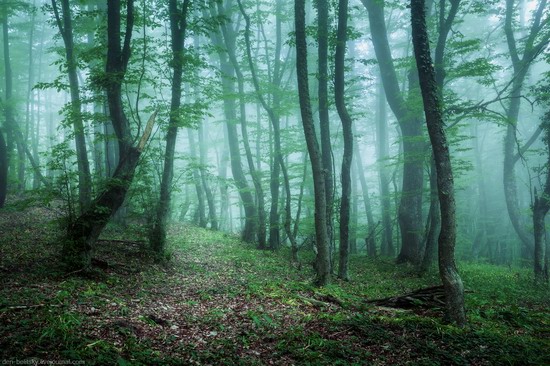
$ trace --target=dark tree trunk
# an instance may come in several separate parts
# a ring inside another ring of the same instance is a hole
[[[77,72],[78,65],[75,50],[73,36],[72,15],[69,0],[61,0],[61,17],[60,15],[56,0],[51,0],[58,28],[64,42],[70,93],[71,99],[71,112],[68,117],[72,122],[75,136],[75,140],[79,182],[78,188],[79,192],[79,197],[80,211],[83,212],[87,209],[91,202],[92,188],[92,183],[85,139],[85,131],[82,113],[82,104],[80,96],[79,83]]]
[[[151,133],[156,113],[152,115],[137,146],[133,146],[129,123],[123,108],[122,95],[122,85],[130,56],[130,45],[134,20],[133,1],[129,0],[126,4],[126,20],[124,41],[121,45],[121,0],[112,0],[108,2],[107,15],[107,55],[106,70],[108,83],[106,87],[111,121],[118,140],[120,159],[114,172],[113,177],[102,192],[92,202],[88,209],[82,213],[68,229],[67,236],[63,246],[63,259],[71,269],[86,270],[90,268],[91,262],[92,249],[101,232],[112,216],[123,203],[134,176],[134,173],[142,151]]]
[[[327,0],[317,0],[318,17],[318,28],[317,32],[318,48],[318,101],[321,149],[323,168],[325,172],[325,189],[327,212],[326,210],[327,222],[327,232],[331,248],[334,241],[333,224],[333,201],[334,197],[333,174],[332,148],[330,134],[329,104],[328,101],[328,32],[329,12]]]
[[[356,143],[353,147],[355,158],[355,164],[361,187],[364,207],[367,218],[367,222],[368,230],[366,240],[367,240],[366,244],[367,256],[374,258],[377,254],[375,229],[376,225],[374,220],[367,182],[365,177],[363,164],[361,156]]]
[[[432,265],[437,253],[437,242],[440,231],[441,219],[441,215],[439,207],[440,203],[439,204],[437,181],[437,175],[435,161],[432,156],[431,160],[430,177],[430,206],[428,216],[428,221],[426,234],[424,254],[420,268],[420,273],[427,272]]]
[[[0,128],[0,208],[4,207],[7,194],[8,169],[8,158],[7,146],[6,141],[4,136],[4,132],[2,128]]]
[[[422,207],[423,169],[424,151],[425,147],[422,129],[422,119],[418,112],[408,106],[413,102],[404,99],[400,89],[390,49],[384,15],[384,7],[381,2],[374,0],[361,0],[368,10],[369,22],[371,29],[373,45],[380,69],[382,82],[388,103],[398,121],[401,131],[404,162],[403,163],[403,177],[400,203],[398,213],[402,244],[398,258],[398,262],[409,262],[416,265],[420,265],[421,257]],[[409,84],[409,98],[415,98],[415,83],[414,76]]]
[[[534,191],[533,216],[534,240],[534,274],[536,282],[541,283],[544,281],[548,282],[548,252],[545,219],[547,214],[550,209],[550,125],[550,112],[547,112],[543,120],[542,126],[545,134],[544,139],[547,157],[546,168],[546,178],[540,197],[537,193],[536,187]]]
[[[462,281],[457,271],[454,256],[454,251],[456,239],[456,222],[453,175],[449,150],[444,129],[442,109],[436,79],[436,74],[432,62],[426,23],[425,4],[424,0],[411,0],[411,16],[413,43],[419,78],[426,120],[434,157],[437,174],[437,182],[441,213],[441,229],[438,241],[439,247],[439,266],[440,276],[445,290],[447,311],[448,318],[459,326],[463,326],[466,322],[464,303],[464,289]]]
[[[384,256],[395,257],[395,250],[393,240],[391,212],[390,182],[388,170],[386,166],[389,155],[389,148],[387,119],[386,108],[386,101],[384,97],[384,88],[380,81],[378,88],[378,103],[376,123],[377,145],[376,143],[377,150],[378,166],[380,190],[380,199],[382,219],[382,229],[381,254]],[[359,154],[356,154],[358,158],[359,160]]]
[[[207,147],[204,141],[204,127],[202,122],[199,126],[198,135],[200,162],[201,167],[200,172],[200,176],[202,184],[206,197],[208,205],[209,211],[208,215],[210,222],[212,230],[218,230],[218,223],[214,198],[213,194],[208,183],[205,170],[206,170]]]
[[[349,233],[350,211],[351,185],[351,168],[353,153],[353,143],[352,120],[347,110],[345,99],[345,82],[344,78],[345,56],[347,35],[348,0],[339,0],[338,13],[338,23],[337,38],[335,60],[335,103],[341,120],[344,145],[344,149],[342,161],[341,178],[340,225],[340,252],[338,278],[348,281],[349,277],[348,261],[349,263]]]
[[[160,186],[160,197],[157,208],[156,216],[150,234],[150,246],[155,252],[160,254],[164,252],[166,241],[166,228],[170,210],[171,193],[173,176],[175,149],[179,120],[179,110],[181,105],[182,83],[182,77],[184,62],[184,44],[187,26],[187,15],[189,4],[189,0],[184,0],[180,10],[177,0],[169,0],[168,6],[170,25],[172,60],[172,78],[171,95],[170,114],[166,139],[166,143],[162,176]]]
[[[316,261],[316,284],[320,286],[328,284],[330,280],[329,240],[327,232],[326,211],[325,180],[321,155],[317,141],[311,107],[308,80],[307,51],[305,17],[305,0],[295,0],[295,25],[296,47],[296,60],[299,100],[303,127],[311,163],[314,185],[315,207],[315,222],[317,254]]]
[[[196,220],[195,224],[204,229],[207,225],[206,213],[205,200],[205,194],[201,180],[200,175],[200,171],[202,167],[197,166],[197,162],[198,158],[196,148],[196,143],[194,137],[194,132],[191,128],[187,130],[189,140],[190,156],[193,162],[193,182],[195,186],[195,190],[197,195],[197,210],[195,215]]]
[[[6,137],[2,137],[4,145],[2,157],[3,164],[1,173],[4,180],[0,181],[0,208],[4,205],[7,193],[9,169],[12,162],[13,144],[15,140],[15,136],[14,132],[15,126],[15,122],[13,113],[12,98],[13,83],[11,66],[9,42],[7,9],[3,9],[2,25],[3,41],[3,47],[5,82],[5,98],[6,100],[4,110],[5,121],[4,122]]]

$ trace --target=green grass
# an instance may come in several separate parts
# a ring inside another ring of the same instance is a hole
[[[0,291],[0,360],[37,358],[48,360],[82,360],[89,364],[147,365],[154,364],[176,365],[199,364],[230,365],[296,364],[305,365],[470,365],[525,364],[540,365],[550,363],[550,318],[548,311],[550,300],[548,289],[533,287],[530,271],[523,269],[461,263],[460,268],[467,291],[468,325],[462,329],[443,323],[440,311],[402,311],[370,306],[367,300],[402,294],[411,290],[440,283],[436,272],[420,278],[411,267],[394,265],[389,259],[372,260],[353,255],[350,266],[352,279],[349,283],[335,280],[323,289],[312,287],[311,255],[300,253],[303,265],[301,271],[290,265],[288,249],[277,252],[259,251],[230,235],[189,227],[175,227],[170,237],[170,261],[159,265],[136,245],[105,241],[99,243],[95,256],[111,265],[93,277],[66,276],[57,263],[58,246],[42,236],[52,232],[27,233],[28,237],[6,253],[2,263],[9,269],[25,263],[25,270],[3,273]],[[307,299],[322,299],[327,296],[338,298],[342,306],[326,302],[322,306]],[[30,307],[15,309],[16,304]],[[28,266],[33,261],[41,265]]]

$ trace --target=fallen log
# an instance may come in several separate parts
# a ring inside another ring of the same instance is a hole
[[[367,301],[367,303],[373,304],[379,306],[405,309],[418,308],[440,308],[445,306],[445,293],[442,285],[437,286],[419,289],[403,295]]]

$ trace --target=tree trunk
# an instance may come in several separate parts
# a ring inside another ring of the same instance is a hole
[[[7,146],[3,130],[0,126],[0,209],[4,207],[7,194],[8,168],[8,158]]]
[[[218,223],[214,198],[213,194],[211,190],[206,176],[207,162],[206,163],[207,155],[207,147],[204,141],[204,128],[203,123],[200,123],[198,131],[199,155],[200,163],[201,167],[200,172],[200,177],[207,201],[209,210],[209,214],[208,214],[212,230],[218,230]]]
[[[55,0],[51,0],[58,28],[64,42],[70,93],[71,99],[71,112],[68,117],[72,122],[75,136],[75,140],[79,182],[78,186],[80,211],[83,212],[87,209],[91,202],[92,188],[92,184],[86,144],[84,124],[81,110],[82,104],[80,97],[79,82],[77,72],[78,63],[76,57],[73,37],[72,18],[71,10],[69,0],[61,0],[61,17]]]
[[[377,256],[376,243],[375,226],[371,203],[369,193],[367,182],[365,177],[363,164],[361,156],[356,143],[353,147],[355,154],[355,164],[361,187],[364,207],[367,218],[367,239],[366,245],[367,255],[373,258]]]
[[[437,85],[435,71],[431,57],[426,23],[425,4],[424,0],[411,0],[411,16],[413,43],[426,120],[434,157],[437,174],[437,182],[441,213],[441,229],[438,241],[439,247],[439,266],[440,276],[445,290],[447,313],[450,320],[462,327],[466,322],[464,303],[464,289],[462,281],[457,271],[454,256],[454,251],[456,239],[456,222],[453,175],[448,145],[444,128],[442,108]]]
[[[545,13],[546,0],[540,1],[533,17],[531,29],[525,39],[525,45],[522,56],[519,54],[513,29],[515,0],[506,0],[505,24],[504,28],[507,41],[509,54],[512,62],[514,73],[512,81],[512,88],[510,98],[510,103],[506,109],[507,124],[504,147],[503,182],[507,208],[511,223],[522,243],[522,257],[527,258],[531,257],[533,246],[532,240],[529,236],[522,221],[518,199],[517,185],[515,173],[515,165],[520,156],[516,153],[517,145],[516,135],[521,99],[521,93],[525,79],[531,65],[539,53],[547,44],[550,34],[546,33],[543,37],[538,37],[542,27],[540,26],[542,17]]]
[[[245,222],[241,237],[243,241],[251,243],[255,242],[257,234],[257,210],[247,181],[243,171],[239,145],[238,133],[236,126],[237,121],[236,110],[236,103],[232,97],[223,99],[223,108],[226,121],[227,135],[229,147],[231,168],[232,172],[245,212]],[[229,61],[225,52],[221,50],[224,45],[219,33],[213,32],[212,35],[215,44],[218,48],[218,54],[222,78],[222,90],[225,95],[235,95],[235,87],[233,79],[235,75],[235,69]],[[212,16],[217,16],[211,4],[211,9]]]
[[[342,129],[344,145],[344,149],[342,161],[341,178],[340,225],[340,252],[338,278],[345,280],[349,280],[349,271],[348,267],[349,257],[349,233],[350,211],[351,185],[351,168],[353,153],[353,143],[352,120],[347,110],[345,99],[345,82],[344,78],[345,56],[347,36],[348,0],[339,0],[338,13],[338,24],[336,48],[335,61],[335,103],[342,125]]]
[[[205,194],[201,180],[200,175],[200,171],[203,167],[197,166],[197,156],[196,145],[194,137],[194,131],[191,129],[187,129],[189,141],[190,152],[190,156],[192,160],[193,168],[193,180],[197,196],[196,224],[200,227],[205,228],[207,225],[206,213],[205,200]]]
[[[247,58],[257,98],[269,117],[273,131],[273,155],[270,185],[271,197],[269,241],[269,246],[272,250],[280,248],[280,221],[278,209],[279,202],[280,176],[281,170],[286,171],[281,151],[280,120],[279,112],[280,104],[279,89],[282,77],[280,61],[282,40],[281,29],[281,15],[280,2],[276,2],[276,32],[274,63],[273,67],[274,71],[270,83],[274,89],[271,94],[272,98],[272,105],[268,104],[263,95],[256,72],[256,68],[253,62],[251,49],[250,32],[251,22],[240,0],[237,0],[242,15],[245,20],[246,26],[244,35],[245,39]]]
[[[121,0],[112,0],[108,2],[107,15],[107,55],[106,70],[108,83],[106,87],[111,121],[118,140],[120,158],[112,178],[104,189],[92,203],[87,210],[82,213],[68,229],[67,238],[63,244],[63,259],[70,269],[87,270],[91,267],[92,248],[103,229],[111,217],[123,203],[127,192],[132,182],[138,161],[152,130],[156,113],[152,115],[137,146],[133,146],[129,123],[123,108],[122,95],[122,86],[131,51],[130,46],[134,19],[133,0],[126,1],[126,20],[124,41],[121,46]]]
[[[173,176],[175,149],[179,120],[179,110],[181,105],[182,83],[182,77],[184,62],[184,43],[186,34],[187,22],[187,15],[189,4],[189,0],[184,0],[181,9],[178,9],[178,0],[169,0],[168,6],[170,25],[172,60],[172,67],[173,71],[172,78],[171,95],[170,114],[166,139],[166,144],[164,158],[164,163],[160,187],[160,197],[157,208],[156,216],[150,234],[150,246],[156,253],[160,254],[164,253],[166,240],[166,227],[170,209],[171,193]]]
[[[437,242],[440,231],[441,221],[441,215],[439,207],[436,166],[433,156],[431,159],[430,178],[430,206],[428,216],[428,221],[426,234],[424,254],[420,268],[420,273],[427,272],[430,267],[431,267],[437,252]]]
[[[379,81],[378,90],[378,103],[376,123],[376,133],[377,139],[376,148],[378,164],[380,191],[380,197],[382,224],[381,255],[395,257],[395,250],[393,242],[391,210],[391,202],[389,182],[390,182],[386,160],[389,159],[389,145],[387,127],[386,101],[383,95],[384,91],[383,85]]]
[[[2,20],[3,46],[5,82],[5,100],[4,113],[5,119],[4,123],[6,138],[2,137],[4,145],[3,152],[1,159],[3,161],[2,166],[2,176],[0,180],[0,207],[3,207],[6,200],[8,183],[9,169],[12,162],[13,144],[15,140],[14,132],[15,122],[13,113],[12,96],[13,85],[9,45],[8,20],[7,9],[3,9],[4,13]]]
[[[244,77],[235,53],[236,31],[230,26],[224,24],[221,28],[223,33],[224,38],[228,55],[237,76],[237,81],[239,93],[240,120],[241,126],[241,133],[249,170],[254,185],[258,214],[258,249],[266,249],[266,229],[265,202],[264,191],[262,186],[260,166],[256,167],[253,160],[252,152],[250,146],[247,126],[246,111],[246,102],[244,84]]]
[[[325,181],[321,156],[316,136],[310,100],[308,80],[307,51],[305,17],[305,0],[295,0],[295,26],[296,48],[296,60],[299,100],[303,127],[311,163],[314,185],[315,207],[315,224],[317,253],[316,262],[316,284],[320,286],[326,285],[330,280],[329,239],[327,233],[326,210]]]
[[[387,101],[398,121],[402,133],[403,160],[403,175],[401,197],[398,213],[402,245],[398,258],[398,262],[408,262],[416,265],[420,264],[421,256],[422,208],[424,141],[422,129],[422,119],[418,112],[409,107],[412,102],[404,99],[400,89],[390,49],[384,16],[384,7],[381,2],[374,0],[361,0],[368,11],[369,23],[371,28],[373,45],[380,69],[382,81]],[[409,86],[409,98],[414,99],[416,92],[415,88],[416,82],[413,77]]]
[[[326,200],[327,232],[331,248],[334,242],[333,223],[333,203],[334,195],[332,149],[330,134],[329,103],[328,102],[328,32],[329,12],[327,0],[317,0],[318,22],[317,36],[318,46],[318,108],[320,132],[320,138],[323,168],[325,173],[325,192]]]

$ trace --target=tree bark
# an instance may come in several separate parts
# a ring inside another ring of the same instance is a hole
[[[200,177],[207,201],[209,210],[209,214],[208,214],[212,230],[218,230],[218,223],[215,204],[214,197],[208,182],[206,174],[207,164],[206,160],[207,158],[207,147],[204,141],[204,127],[203,123],[201,123],[198,130],[199,156],[201,168],[200,171]]]
[[[446,298],[447,316],[459,326],[463,326],[466,322],[464,303],[464,289],[462,281],[455,266],[454,251],[456,239],[456,220],[453,176],[449,150],[444,129],[442,107],[436,81],[436,74],[431,58],[428,34],[426,24],[425,4],[424,0],[411,0],[411,16],[413,44],[428,131],[433,151],[437,175],[437,182],[441,213],[441,229],[438,241],[439,249],[439,267],[440,275],[445,291]]]
[[[353,153],[353,143],[352,120],[348,112],[345,101],[345,82],[344,78],[345,56],[347,35],[348,0],[339,0],[338,13],[338,23],[336,47],[335,62],[335,103],[342,125],[342,129],[344,145],[341,173],[341,184],[340,221],[340,252],[338,278],[345,280],[349,280],[349,271],[348,267],[349,257],[349,233],[350,211],[351,187],[351,168]]]
[[[184,64],[184,45],[187,27],[187,16],[189,4],[189,0],[184,0],[180,10],[177,0],[169,0],[168,6],[170,26],[172,59],[172,78],[171,95],[170,114],[166,139],[166,143],[162,176],[160,186],[160,197],[157,208],[156,216],[150,234],[150,246],[155,252],[160,254],[164,252],[166,241],[166,227],[170,209],[171,194],[173,175],[176,139],[180,121],[179,110],[181,105],[182,83],[182,76]]]
[[[75,51],[73,35],[72,16],[69,0],[61,0],[61,17],[56,0],[51,0],[58,28],[64,42],[70,93],[71,99],[71,107],[69,117],[72,121],[75,137],[75,141],[79,182],[78,188],[79,192],[79,198],[80,212],[84,212],[91,203],[92,187],[92,183],[86,145],[84,124],[82,114],[82,104],[80,96],[79,83],[77,72],[77,61]]]
[[[280,61],[282,40],[281,31],[281,25],[280,2],[276,2],[276,32],[274,62],[272,79],[270,80],[273,90],[271,94],[272,103],[270,106],[265,98],[261,89],[252,57],[250,35],[251,22],[240,0],[237,0],[241,14],[245,20],[245,41],[248,64],[252,75],[252,79],[258,100],[266,112],[270,120],[273,130],[273,159],[270,184],[271,197],[269,241],[269,245],[270,249],[278,249],[280,245],[280,222],[278,208],[279,202],[280,176],[281,171],[286,172],[286,168],[282,156],[281,149],[280,120],[279,109],[280,105],[279,89],[282,77]],[[288,206],[286,210],[291,209]]]
[[[112,177],[105,188],[93,201],[87,210],[82,213],[68,229],[67,238],[63,244],[62,258],[70,270],[88,270],[91,266],[92,249],[98,237],[111,217],[123,203],[127,192],[132,182],[139,158],[152,131],[156,112],[151,117],[137,146],[133,145],[129,122],[123,109],[122,94],[122,86],[131,52],[130,47],[134,18],[133,0],[126,1],[126,18],[124,42],[121,44],[121,0],[112,0],[108,3],[107,14],[107,40],[106,87],[111,121],[118,140],[120,159]]]
[[[247,181],[243,171],[239,145],[238,134],[236,124],[238,120],[236,114],[236,104],[233,98],[230,97],[223,100],[223,107],[226,120],[227,135],[230,155],[231,170],[244,208],[245,216],[245,222],[241,237],[243,241],[251,243],[256,241],[257,233],[257,210]],[[221,50],[223,43],[219,33],[213,32],[212,36],[214,40],[214,44],[218,47],[218,54],[222,78],[222,90],[225,95],[235,95],[235,87],[233,79],[235,75],[235,70],[228,58],[225,52]],[[217,16],[212,4],[211,9],[212,16]]]
[[[312,171],[314,184],[315,208],[315,224],[317,253],[316,262],[316,285],[323,286],[328,284],[330,280],[329,240],[327,232],[326,211],[325,180],[321,155],[317,141],[311,107],[309,87],[308,82],[307,49],[305,19],[305,0],[295,0],[295,26],[296,48],[296,60],[298,87],[301,114],[304,133],[312,167]]]
[[[395,250],[393,240],[391,212],[390,181],[386,160],[389,159],[389,145],[387,128],[386,101],[383,95],[384,91],[382,82],[378,83],[378,103],[376,123],[376,149],[378,164],[380,191],[380,199],[382,219],[382,229],[381,254],[384,256],[395,257]],[[358,160],[359,155],[357,154]]]
[[[331,143],[328,95],[328,32],[329,12],[327,0],[317,0],[318,24],[317,34],[318,48],[318,108],[320,132],[320,138],[323,168],[325,172],[325,189],[327,212],[326,210],[327,222],[327,233],[332,248],[334,239],[333,226],[333,202],[334,198],[333,175],[332,147]]]
[[[235,70],[237,77],[237,81],[239,93],[240,120],[241,126],[241,133],[249,170],[254,185],[258,214],[258,231],[257,235],[258,245],[258,249],[262,250],[267,248],[266,241],[266,224],[264,191],[262,186],[260,166],[256,167],[253,160],[252,152],[250,146],[247,125],[245,92],[244,85],[244,78],[235,51],[236,31],[230,26],[223,24],[221,28],[223,33],[224,38],[229,58]],[[250,32],[248,30],[244,32]]]
[[[386,26],[384,18],[384,7],[382,3],[376,0],[361,0],[368,12],[373,44],[381,75],[387,101],[398,121],[402,135],[403,159],[403,175],[401,197],[398,212],[398,217],[401,235],[402,246],[398,258],[398,262],[408,262],[419,266],[421,259],[422,206],[423,176],[423,165],[425,144],[422,129],[422,119],[418,112],[408,106],[411,101],[405,101],[400,89],[390,49]],[[416,92],[414,77],[409,87],[409,97],[413,99]]]

